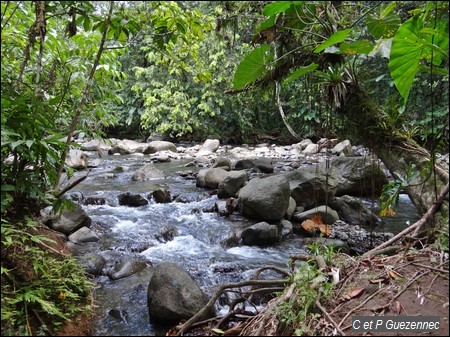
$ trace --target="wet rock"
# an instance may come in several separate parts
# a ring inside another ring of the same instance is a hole
[[[67,155],[66,161],[65,161],[67,166],[71,167],[78,170],[87,168],[87,155],[82,151],[78,149],[70,149]]]
[[[96,253],[90,253],[80,256],[79,258],[80,262],[86,267],[86,271],[90,274],[95,275],[100,275],[102,274],[102,270],[106,263],[106,262],[105,258],[101,255]]]
[[[136,273],[142,270],[147,267],[147,263],[143,261],[135,260],[126,260],[128,261],[121,262],[115,265],[112,269],[107,272],[107,275],[110,279],[115,280],[122,278],[127,277]]]
[[[82,227],[73,233],[68,236],[68,240],[75,243],[95,242],[99,241],[99,238],[95,232],[94,232],[90,229],[86,227]]]
[[[304,221],[311,218],[312,217],[317,214],[321,216],[323,223],[330,225],[334,223],[335,221],[340,220],[337,212],[331,208],[324,205],[318,207],[299,213],[294,213],[292,217],[292,221],[296,221],[300,224]]]
[[[171,196],[170,191],[166,190],[162,190],[160,189],[152,192],[151,196],[152,196],[156,203],[167,203],[171,202]]]
[[[273,225],[266,222],[260,222],[249,227],[242,231],[241,236],[242,244],[247,245],[253,245],[264,246],[272,244],[278,242],[280,239],[280,233],[278,225]]]
[[[165,177],[164,173],[155,167],[153,163],[147,163],[136,171],[132,176],[132,180],[137,181],[141,181],[153,179],[161,179]]]
[[[118,195],[118,200],[120,205],[134,207],[139,207],[148,204],[148,200],[147,200],[138,194],[132,194],[129,192]]]
[[[150,320],[162,323],[177,323],[183,319],[189,319],[207,304],[209,298],[200,288],[188,273],[172,263],[164,263],[154,268],[153,275],[149,282],[147,295]],[[208,313],[205,317],[201,317],[202,320],[212,316],[215,313]]]
[[[74,210],[65,209],[60,216],[56,215],[51,211],[48,216],[44,221],[45,224],[51,228],[62,233],[69,235],[81,228],[85,226],[90,227],[92,221],[91,219],[79,204],[74,204]]]
[[[238,204],[241,214],[250,218],[266,221],[268,222],[277,221],[283,218],[289,206],[290,192],[289,183],[285,176],[278,175],[261,178],[255,178],[253,179],[239,191]]]

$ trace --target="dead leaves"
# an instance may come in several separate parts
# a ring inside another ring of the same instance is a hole
[[[317,231],[321,231],[319,232],[326,237],[330,237],[331,231],[330,226],[326,224],[324,224],[322,218],[320,214],[316,214],[311,217],[311,218],[306,220],[302,222],[300,226],[306,231],[310,233],[313,233]]]
[[[342,296],[341,300],[343,301],[347,301],[351,299],[355,298],[361,295],[365,290],[365,288],[356,288],[347,292],[346,294]]]

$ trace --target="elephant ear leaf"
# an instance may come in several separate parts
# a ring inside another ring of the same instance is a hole
[[[448,56],[445,51],[448,47],[448,38],[442,38],[442,34],[439,34],[439,30],[432,30],[428,28],[423,28],[423,20],[417,17],[413,17],[400,26],[392,42],[389,65],[390,73],[399,92],[406,102],[415,77],[420,68],[420,60],[425,59],[429,61],[433,60],[433,64],[437,65],[442,61],[443,57]],[[432,44],[432,36],[435,35],[435,40]],[[434,59],[430,56],[434,55]]]
[[[255,49],[250,53],[241,61],[237,67],[234,77],[233,84],[235,89],[242,89],[248,84],[255,82],[260,76],[266,72],[270,63],[272,59],[272,54],[268,52],[269,48],[269,44],[264,44],[259,47]]]

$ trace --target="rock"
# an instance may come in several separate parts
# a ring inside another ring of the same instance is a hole
[[[297,207],[296,202],[291,196],[289,199],[289,206],[286,212],[286,217],[288,220],[291,219],[292,216],[295,211],[296,207]]]
[[[90,229],[86,227],[82,227],[76,231],[68,236],[68,240],[75,243],[95,242],[99,241],[99,237]]]
[[[289,206],[290,190],[289,183],[286,177],[282,175],[270,176],[263,178],[254,178],[238,192],[238,204],[241,214],[250,218],[271,222],[281,220],[284,216]]]
[[[267,158],[259,158],[255,159],[242,159],[237,161],[235,165],[235,170],[240,170],[253,169],[259,172],[268,173],[273,173],[274,169],[273,162],[271,159]]]
[[[199,171],[196,180],[196,186],[199,187],[204,187],[212,189],[217,189],[220,182],[227,176],[229,172],[223,169],[219,168],[212,168],[208,169],[203,169]]]
[[[108,154],[112,155],[115,154],[125,155],[133,153],[132,152],[132,150],[121,140],[120,140],[108,150]]]
[[[99,254],[93,253],[89,253],[80,257],[79,256],[79,261],[86,267],[86,271],[90,274],[95,275],[100,275],[102,274],[102,270],[106,263],[106,261],[104,257]]]
[[[146,148],[143,152],[145,154],[152,154],[161,151],[168,151],[177,152],[177,150],[176,145],[171,142],[167,141],[159,140],[156,140],[149,142]]]
[[[78,149],[70,149],[67,155],[66,162],[65,160],[66,165],[72,168],[80,170],[81,169],[86,169],[87,167],[87,155],[82,151]]]
[[[231,197],[237,197],[237,193],[248,180],[247,172],[243,171],[232,171],[227,173],[223,179],[219,182],[218,187],[218,191],[217,195],[219,199],[223,199]]]
[[[171,198],[170,191],[166,190],[162,190],[160,189],[152,192],[152,196],[156,203],[167,203],[171,202]]]
[[[143,261],[135,260],[129,260],[122,262],[115,265],[112,269],[107,272],[107,275],[110,279],[115,280],[122,278],[127,277],[136,273],[142,270],[147,267],[147,263]]]
[[[293,147],[299,149],[301,151],[302,151],[309,145],[313,143],[310,139],[305,139],[303,140],[298,143],[293,145]]]
[[[341,197],[337,197],[330,199],[329,204],[332,208],[336,210],[339,215],[340,219],[346,223],[351,225],[370,226],[371,222],[374,225],[379,225],[383,221],[370,211],[358,198],[345,195]]]
[[[95,139],[91,140],[82,144],[81,145],[81,149],[84,151],[96,151],[99,149],[108,151],[111,147],[111,141],[100,139]]]
[[[332,154],[339,155],[342,153],[346,156],[348,156],[352,154],[352,146],[349,140],[345,140],[335,145],[331,151]]]
[[[148,204],[148,200],[147,200],[138,194],[132,194],[129,192],[118,195],[118,200],[120,205],[134,207],[139,207]]]
[[[292,216],[292,220],[298,222],[299,224],[317,214],[321,216],[323,223],[326,224],[330,225],[334,223],[335,221],[339,220],[339,217],[337,212],[331,208],[323,205],[300,213],[294,213]]]
[[[143,181],[153,179],[161,179],[165,177],[163,172],[158,169],[151,163],[147,163],[136,171],[132,176],[132,180],[137,181]]]
[[[149,282],[147,295],[150,320],[166,324],[170,324],[179,323],[181,320],[190,318],[206,305],[209,300],[208,296],[204,293],[189,274],[172,263],[164,263],[154,268],[154,273]],[[201,320],[211,317],[216,313],[212,312],[203,317],[198,318]]]
[[[319,145],[312,143],[308,145],[307,145],[305,149],[301,152],[304,154],[315,154],[319,152]]]
[[[229,158],[223,157],[217,157],[214,161],[212,168],[221,168],[225,170],[230,171],[231,169],[231,162]]]
[[[280,236],[281,232],[277,225],[273,225],[266,222],[260,222],[253,225],[243,230],[241,234],[242,244],[247,245],[254,245],[263,246],[272,244],[280,240]]]
[[[216,152],[220,145],[220,141],[217,139],[207,139],[203,144],[198,152],[196,156],[199,157],[208,155],[214,153],[212,152]]]
[[[54,216],[53,212],[50,213],[50,217],[45,220],[45,224],[51,228],[64,234],[69,235],[81,228],[85,226],[88,227],[91,225],[92,220],[82,208],[79,204],[74,204],[74,210],[65,209],[60,216]]]
[[[303,181],[290,181],[291,189],[291,196],[295,201],[298,206],[302,206],[306,209],[312,208],[318,204],[323,204],[332,197],[333,197],[336,190],[336,184],[332,177],[327,178],[321,175],[317,176],[318,177],[307,178]]]

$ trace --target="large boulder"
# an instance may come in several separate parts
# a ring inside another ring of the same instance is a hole
[[[229,172],[221,168],[210,168],[206,169],[203,169],[199,171],[196,179],[196,186],[199,187],[204,187],[212,189],[217,189],[219,185],[219,184],[229,173]]]
[[[325,162],[321,162],[316,165],[307,167],[303,167],[285,174],[291,183],[295,187],[301,182],[320,178],[323,182],[328,180],[329,188],[335,190],[334,196],[350,195],[359,197],[364,196],[380,195],[383,185],[389,182],[384,172],[378,164],[369,158],[363,157],[333,157],[328,164]]]
[[[79,204],[74,204],[73,209],[66,209],[59,215],[54,215],[52,211],[48,212],[50,213],[44,217],[44,223],[52,229],[65,234],[69,235],[73,233],[79,229],[85,226],[90,227],[92,221],[91,219]]]
[[[251,159],[245,158],[247,159],[241,159],[236,162],[235,167],[236,170],[240,170],[253,169],[260,172],[267,173],[273,173],[274,169],[273,162],[270,158],[255,158]]]
[[[277,176],[276,175],[262,178],[255,178],[253,179],[239,191],[238,200],[238,205],[242,215],[259,220],[270,222],[281,220],[284,216],[289,206],[290,192],[290,188],[289,183],[286,177],[281,175]]]
[[[280,240],[281,226],[274,224],[270,224],[266,222],[259,222],[243,230],[241,234],[242,244],[247,245],[257,245],[262,246],[269,245],[275,243]]]
[[[336,190],[336,184],[334,180],[330,177],[325,177],[321,175],[315,177],[306,178],[306,180],[302,181],[290,181],[291,189],[291,196],[295,201],[297,206],[301,206],[305,209],[309,209],[319,204],[323,204],[332,197],[333,197]]]
[[[220,141],[217,139],[207,139],[203,144],[197,154],[198,157],[203,156],[205,156],[211,154],[215,152],[219,149],[220,145]]]
[[[86,169],[87,167],[87,155],[82,151],[78,149],[70,149],[67,155],[67,157],[65,161],[66,165],[72,168],[77,169]]]
[[[150,319],[161,323],[170,324],[177,323],[184,319],[189,319],[207,304],[209,298],[200,288],[189,274],[172,263],[164,263],[154,268],[154,273],[149,282],[147,296]],[[206,318],[211,317],[215,313],[209,313]]]
[[[230,197],[236,197],[238,193],[242,186],[247,182],[248,178],[246,171],[232,171],[227,173],[227,175],[219,182],[218,187],[218,198],[222,199]]]
[[[115,265],[112,269],[107,272],[108,277],[113,280],[116,280],[122,278],[127,277],[136,273],[142,270],[148,266],[146,262],[138,260],[132,259],[131,259],[115,264]]]
[[[132,180],[137,181],[143,181],[153,179],[159,179],[164,178],[164,172],[163,172],[155,167],[155,165],[151,163],[148,163],[138,169],[132,176]]]
[[[348,224],[353,225],[367,226],[374,225],[379,225],[383,221],[373,213],[364,205],[360,199],[347,195],[345,195],[341,197],[336,197],[332,198],[329,202],[330,207],[336,210],[341,220]]]
[[[148,204],[148,200],[142,197],[141,195],[137,194],[131,194],[130,192],[126,192],[119,195],[118,196],[118,200],[120,205],[134,207],[138,207],[143,206]]]
[[[161,151],[168,151],[177,152],[177,150],[176,145],[171,142],[167,141],[159,140],[156,140],[149,142],[146,148],[143,152],[145,154],[152,154]]]

